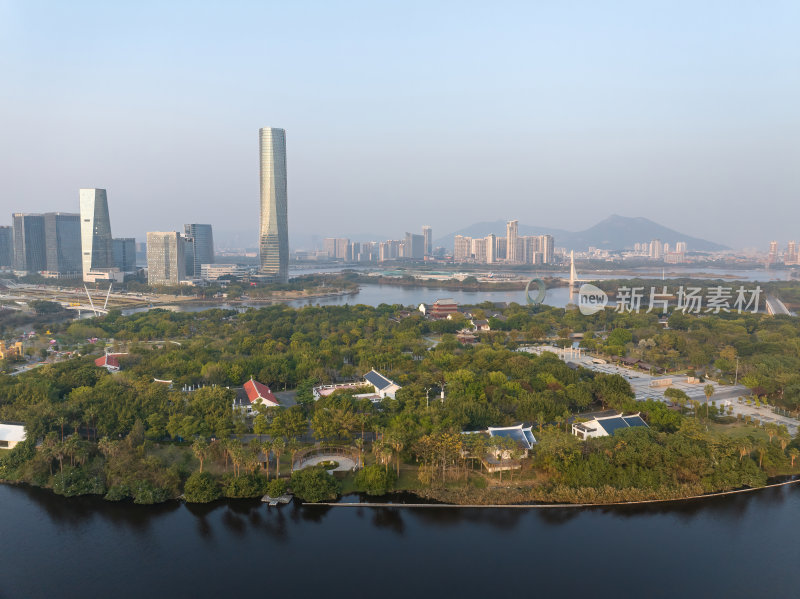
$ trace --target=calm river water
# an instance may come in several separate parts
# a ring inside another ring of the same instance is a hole
[[[454,298],[459,305],[474,305],[485,301],[498,302],[514,302],[526,304],[525,291],[465,291],[418,287],[406,287],[390,285],[363,284],[356,295],[336,296],[286,302],[292,306],[362,304],[376,306],[382,303],[417,307],[420,303],[431,303],[440,298]],[[789,271],[745,270],[704,269],[685,267],[674,267],[666,272],[675,276],[697,278],[726,277],[725,286],[743,285],[748,289],[754,288],[757,282],[789,279]],[[229,304],[224,302],[218,304],[186,305],[176,304],[174,309],[191,312],[206,310],[211,308],[242,309],[249,307],[262,307],[267,304],[257,302]],[[570,300],[568,287],[548,288],[544,304],[556,307],[565,307]],[[591,273],[585,276],[579,272],[579,277],[589,279],[622,278],[632,276],[618,273]],[[658,269],[638,269],[634,271],[638,277],[657,278],[662,275]],[[150,308],[133,308],[122,313],[129,314],[148,310]],[[676,291],[677,287],[667,279],[665,283],[670,291]],[[568,273],[555,272],[547,276],[569,277]],[[335,272],[337,268],[319,269],[325,272]],[[541,275],[531,272],[532,278]],[[727,279],[731,276],[740,277],[736,279]],[[535,286],[531,293],[535,297]]]
[[[406,597],[474,598],[527,596],[546,597],[798,597],[796,532],[800,523],[800,488],[793,486],[737,496],[645,508],[520,510],[510,509],[480,509],[328,508],[291,505],[273,509],[249,500],[193,508],[177,503],[154,507],[107,503],[97,498],[65,499],[37,489],[0,485],[0,598],[77,597]]]

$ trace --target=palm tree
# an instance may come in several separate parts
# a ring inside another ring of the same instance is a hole
[[[287,448],[290,453],[291,461],[291,474],[294,470],[294,465],[295,457],[296,453],[302,448],[302,446],[297,439],[293,438],[288,441]]]
[[[388,467],[391,462],[393,455],[393,451],[390,445],[384,445],[381,449],[379,454],[381,461],[385,467],[386,474],[388,472]]]
[[[261,442],[261,449],[265,457],[264,464],[267,480],[269,477],[269,471],[270,467],[269,462],[270,453],[272,448],[272,442],[269,440],[265,440]]]
[[[66,456],[65,445],[63,441],[56,444],[53,448],[53,456],[59,460],[60,468],[60,472],[63,473],[63,460]]]
[[[68,420],[66,416],[62,414],[63,415],[59,415],[55,422],[60,426],[61,432],[61,440],[63,443],[64,439],[64,426],[67,424]]]
[[[194,454],[197,458],[199,462],[200,466],[199,470],[202,474],[204,461],[208,453],[209,447],[208,443],[204,439],[196,438],[192,445],[192,450]]]
[[[756,449],[759,454],[759,468],[762,467],[764,455],[766,454],[768,448],[767,444],[762,440],[764,439],[759,439],[756,443]]]
[[[103,455],[107,458],[114,457],[118,454],[118,446],[116,442],[112,441],[105,436],[98,441],[98,448]]]
[[[40,450],[42,457],[48,462],[51,477],[53,473],[52,468],[52,460],[55,459],[56,447],[59,442],[50,433],[43,441]]]
[[[797,457],[800,456],[800,451],[794,447],[789,449],[789,456],[791,460],[791,467],[794,467],[794,463]]]
[[[781,425],[778,429],[777,433],[777,437],[779,441],[782,450],[785,451],[786,448],[791,441],[791,436],[788,431],[785,425]]]
[[[91,428],[89,432],[89,440],[91,440],[91,430],[94,430],[94,435],[95,441],[97,438],[97,432],[95,426],[95,421],[98,415],[98,412],[96,408],[92,406],[90,406],[85,413],[86,418],[91,422]]]
[[[744,438],[739,440],[738,444],[738,448],[740,456],[740,463],[744,457],[750,453],[751,449],[751,442],[747,439]]]
[[[709,405],[710,399],[714,394],[715,391],[714,386],[710,384],[706,384],[704,387],[704,393],[706,397],[706,418],[708,421],[709,415]]]
[[[272,442],[272,450],[276,457],[276,475],[279,479],[280,475],[280,458],[286,447],[286,443],[285,439],[281,437],[276,437]]]
[[[397,432],[391,431],[387,436],[386,441],[390,444],[393,449],[395,453],[396,463],[396,473],[399,478],[400,472],[400,453],[404,446],[403,440]]]
[[[234,468],[234,475],[238,478],[240,474],[240,467],[244,460],[244,451],[241,442],[237,439],[233,439],[228,444],[228,449]]]

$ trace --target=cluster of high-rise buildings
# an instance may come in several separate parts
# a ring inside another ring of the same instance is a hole
[[[277,128],[260,128],[259,133],[260,175],[260,216],[259,237],[260,277],[256,279],[265,282],[288,282],[288,261],[289,251],[288,232],[286,146],[285,130]],[[183,234],[176,231],[147,233],[147,263],[148,283],[152,285],[175,285],[188,280],[216,280],[224,276],[245,276],[247,270],[236,264],[215,264],[213,238],[211,225],[192,224],[185,225]]]
[[[147,277],[149,285],[178,285],[185,281],[208,279],[209,268],[215,265],[213,234],[211,224],[185,224],[183,234],[177,231],[161,232],[148,232],[146,248],[147,264]]]
[[[523,236],[518,235],[518,220],[511,220],[507,224],[505,237],[492,234],[478,238],[456,235],[454,241],[453,258],[455,262],[472,262],[484,264],[504,263],[509,264],[551,264],[554,260],[554,240],[551,235]]]
[[[527,236],[518,236],[518,221],[514,220],[507,223],[507,233],[505,237],[492,234],[479,238],[455,235],[452,255],[443,248],[432,248],[432,228],[426,225],[422,227],[422,234],[406,233],[403,239],[381,241],[355,242],[345,238],[326,238],[323,242],[323,257],[353,262],[381,262],[393,260],[425,260],[431,258],[445,258],[450,254],[454,262],[525,264],[551,264],[554,260],[554,241],[551,235]]]
[[[106,191],[102,189],[80,189],[79,194],[79,213],[56,212],[42,213],[12,213],[12,226],[0,228],[0,267],[12,268],[17,275],[40,274],[46,278],[66,279],[81,279],[91,281],[102,279],[121,280],[125,274],[135,272],[135,240],[131,238],[112,238]]]
[[[0,228],[0,267],[11,267],[17,275],[39,274],[47,278],[66,279],[79,279],[85,282],[120,281],[139,274],[136,262],[136,242],[134,238],[116,238],[112,236],[107,193],[105,189],[88,188],[79,190],[79,213],[53,212],[40,214],[13,213],[13,226]],[[210,225],[186,224],[184,236],[173,232],[174,242],[167,241],[171,234],[148,233],[148,281],[154,284],[177,283],[188,278],[199,277],[202,263],[214,263],[213,237]],[[154,258],[151,266],[151,254]]]
[[[109,281],[123,281],[127,276],[141,272],[136,265],[136,243],[134,238],[112,238],[106,189],[81,189],[79,193],[79,213],[56,212],[40,214],[14,213],[12,226],[0,227],[0,268],[12,268],[17,275],[39,274],[50,278],[81,279],[86,282]],[[286,282],[288,278],[288,255],[287,183],[285,130],[276,128],[262,128],[259,132],[260,170],[260,203],[261,213],[259,233],[260,271],[263,280],[271,282]],[[148,283],[152,285],[174,285],[197,279],[215,280],[226,275],[245,275],[244,269],[236,264],[216,264],[211,224],[184,224],[184,231],[160,231],[147,233],[146,255]]]
[[[800,242],[794,241],[789,241],[786,247],[783,251],[780,250],[778,241],[771,241],[767,258],[767,264],[800,265]]]
[[[659,239],[655,239],[649,242],[643,242],[634,244],[634,254],[648,258],[654,261],[662,261],[669,264],[678,264],[686,262],[686,258],[687,246],[686,242],[676,242],[674,248],[667,242],[662,243]]]
[[[395,240],[360,242],[354,242],[347,238],[324,238],[323,243],[323,255],[328,258],[352,262],[381,262],[401,259],[422,260],[433,255],[432,240],[432,230],[430,226],[422,226],[422,235],[406,232],[403,239]]]

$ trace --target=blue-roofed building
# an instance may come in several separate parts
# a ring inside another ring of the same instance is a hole
[[[614,435],[617,430],[635,427],[646,427],[648,426],[639,413],[625,416],[621,414],[615,414],[604,416],[595,417],[585,422],[575,422],[572,426],[572,433],[579,438],[583,440],[591,438],[602,437]]]
[[[514,456],[512,451],[507,446],[488,444],[486,456],[472,456],[479,458],[488,472],[495,472],[520,469],[521,463],[519,458],[528,456],[529,452],[537,442],[532,432],[532,427],[520,424],[509,427],[490,427],[485,431],[474,431],[461,433],[467,435],[483,435],[492,438],[500,438],[509,439],[517,443],[521,451],[518,456]]]
[[[373,369],[364,375],[365,382],[375,387],[375,393],[379,395],[381,399],[388,397],[394,399],[396,393],[401,387],[389,379],[379,373]]]
[[[487,431],[491,437],[506,437],[518,442],[523,447],[528,450],[532,449],[537,440],[532,433],[532,426],[525,427],[521,424],[518,425],[509,427],[489,427]]]

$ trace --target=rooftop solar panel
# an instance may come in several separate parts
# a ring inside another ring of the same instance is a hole
[[[598,423],[609,435],[613,435],[615,431],[621,428],[628,428],[628,425],[623,418],[619,417],[611,418],[600,420],[599,419]]]
[[[391,382],[381,375],[373,370],[364,375],[365,380],[377,387],[379,389],[383,389],[391,385]]]
[[[628,416],[623,418],[627,424],[631,427],[640,426],[647,426],[647,425],[640,416]]]

